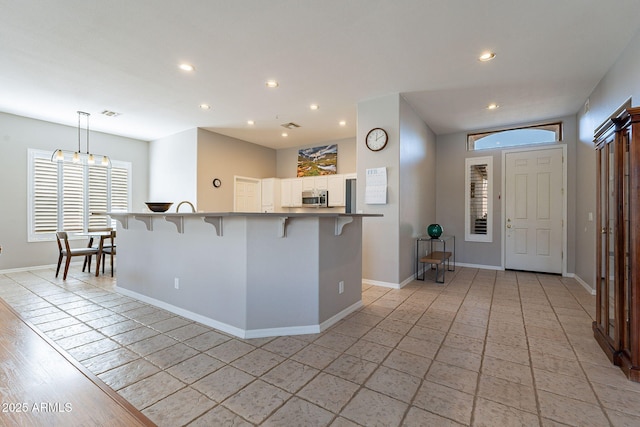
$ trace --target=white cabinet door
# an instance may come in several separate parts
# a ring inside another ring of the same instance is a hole
[[[315,177],[303,177],[302,180],[302,191],[313,191],[315,188]]]
[[[328,190],[328,177],[326,176],[317,176],[319,177],[315,177],[315,189],[320,190]]]
[[[328,176],[312,176],[310,177],[302,177],[302,191],[328,190]]]
[[[333,175],[328,177],[327,190],[328,190],[329,206],[345,206],[345,175]]]
[[[302,207],[302,200],[303,178],[294,178],[292,179],[281,179],[281,201],[280,205],[283,207]]]
[[[261,180],[262,206],[261,212],[276,212],[280,206],[280,197],[281,191],[280,184],[280,180],[276,178],[269,178]]]
[[[291,188],[291,207],[302,207],[302,191],[303,186],[302,179],[298,178],[294,178],[296,179],[292,179]]]
[[[281,206],[284,207],[290,207],[291,205],[291,180],[289,179],[283,179],[281,182]]]

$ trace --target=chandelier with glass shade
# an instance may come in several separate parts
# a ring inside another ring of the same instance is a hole
[[[51,159],[52,162],[68,162],[83,165],[111,167],[111,161],[108,156],[92,153],[89,150],[89,119],[90,113],[81,111],[77,111],[78,115],[78,147],[77,151],[73,151],[60,149],[56,149],[53,153]],[[82,128],[81,124],[83,117],[86,124],[86,150],[84,153],[81,148]]]

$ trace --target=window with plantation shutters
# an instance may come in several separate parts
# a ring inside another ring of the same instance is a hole
[[[28,241],[53,240],[58,229],[73,232],[81,232],[93,227],[116,226],[113,222],[109,224],[106,215],[96,215],[91,212],[120,211],[128,211],[130,203],[130,163],[112,160],[112,168],[97,166],[86,166],[69,163],[51,162],[51,152],[30,149],[28,153],[29,187],[29,199],[28,220],[29,224]]]
[[[493,157],[483,157],[469,158],[465,160],[465,241],[492,242],[492,184],[492,167]]]

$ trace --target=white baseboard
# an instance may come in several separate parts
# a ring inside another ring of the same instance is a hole
[[[504,267],[502,266],[483,265],[479,264],[473,264],[456,262],[455,265],[456,269],[458,267],[475,268],[480,269],[493,270],[504,271]]]
[[[233,326],[167,303],[126,289],[115,286],[117,292],[181,316],[243,339],[257,338],[277,336],[311,334],[321,332],[334,324],[363,305],[361,300],[348,307],[320,324],[276,328],[254,329],[244,329]]]
[[[364,284],[383,287],[395,289],[400,289],[401,285],[398,283],[379,281],[368,279],[362,278],[362,283]]]
[[[591,294],[592,295],[596,295],[596,290],[590,287],[585,281],[575,274],[573,273],[568,273],[563,276],[565,277],[569,277],[574,279],[585,288],[585,290]]]
[[[0,270],[0,274],[9,274],[14,273],[25,272],[35,270],[54,269],[58,266],[56,262],[55,264],[23,267]],[[82,265],[83,261],[72,261],[70,266],[75,266]],[[64,267],[64,262],[60,268],[62,273]],[[78,258],[80,257],[75,257]]]

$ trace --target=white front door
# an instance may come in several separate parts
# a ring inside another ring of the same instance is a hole
[[[553,148],[531,151],[519,151],[505,154],[505,269],[511,269],[555,273],[562,273],[563,241],[563,148]]]

